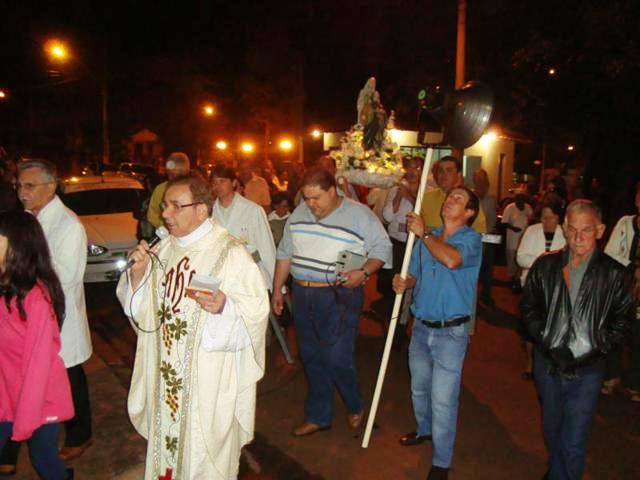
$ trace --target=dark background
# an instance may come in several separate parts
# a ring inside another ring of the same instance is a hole
[[[85,161],[101,156],[101,84],[108,84],[109,130],[112,162],[124,159],[124,140],[143,126],[161,135],[167,152],[178,148],[193,155],[203,138],[252,136],[259,142],[267,122],[273,137],[281,134],[300,135],[317,126],[325,131],[344,130],[355,122],[357,93],[369,76],[376,76],[385,108],[395,110],[398,128],[416,129],[417,90],[436,84],[452,89],[454,79],[457,2],[453,1],[381,0],[294,0],[266,2],[220,0],[184,2],[1,2],[0,85],[9,95],[0,104],[0,144],[12,155],[45,155],[63,164],[74,155]],[[638,175],[638,76],[640,56],[637,1],[567,1],[479,0],[468,2],[466,79],[480,79],[491,86],[497,99],[493,122],[503,129],[533,141],[518,148],[516,168],[521,173],[536,172],[533,161],[541,157],[542,144],[546,145],[548,165],[583,168],[587,187],[595,175],[619,205],[626,204],[631,183]],[[43,52],[43,42],[52,36],[66,40],[74,53],[65,66],[50,65]],[[199,108],[205,100],[215,103],[218,113],[214,119],[203,119]]]

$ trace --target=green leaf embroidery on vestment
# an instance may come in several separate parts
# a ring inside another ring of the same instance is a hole
[[[174,457],[177,450],[178,438],[176,437],[171,437],[167,435],[166,437],[165,435],[166,448]]]

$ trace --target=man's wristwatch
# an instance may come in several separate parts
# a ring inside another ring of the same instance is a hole
[[[364,268],[361,268],[361,270],[364,274],[365,280],[366,282],[370,277],[369,271],[368,273]]]
[[[422,238],[425,240],[434,235],[433,234],[431,231],[432,230],[426,230]]]

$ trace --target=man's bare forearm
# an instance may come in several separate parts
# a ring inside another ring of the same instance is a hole
[[[273,284],[273,292],[281,291],[282,287],[285,283],[287,279],[290,272],[291,266],[291,259],[277,259],[276,261],[274,277]]]

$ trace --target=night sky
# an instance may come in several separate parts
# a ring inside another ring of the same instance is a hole
[[[168,147],[192,151],[203,133],[221,135],[260,134],[267,119],[275,136],[278,132],[300,133],[315,125],[327,130],[347,129],[354,122],[357,93],[369,76],[376,76],[385,108],[394,109],[400,128],[416,129],[417,91],[435,83],[451,89],[454,79],[457,1],[379,0],[304,0],[269,2],[219,0],[192,2],[1,2],[0,87],[7,90],[10,98],[0,105],[0,142],[14,152],[29,150],[56,156],[73,149],[73,142],[91,152],[99,151],[100,123],[100,84],[107,75],[109,96],[109,123],[113,157],[117,161],[122,139],[143,126],[160,133]],[[568,0],[564,1],[480,0],[467,2],[467,79],[479,79],[492,86],[496,97],[494,120],[499,126],[530,138],[537,145],[547,143],[552,160],[586,165],[584,171],[607,178],[610,155],[623,159],[625,176],[637,174],[635,157],[640,137],[635,114],[638,104],[637,82],[640,60],[637,1]],[[75,58],[52,77],[41,44],[53,35],[69,42]],[[204,126],[198,110],[204,100],[214,102],[220,112],[213,125]],[[568,143],[577,145],[573,159],[562,153]]]

